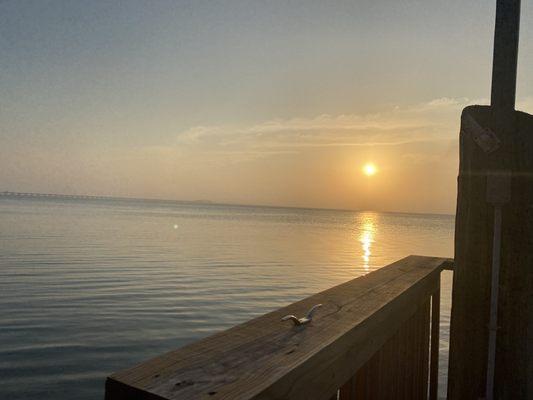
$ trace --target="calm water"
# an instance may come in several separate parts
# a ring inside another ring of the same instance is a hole
[[[140,201],[17,200],[0,198],[0,399],[101,399],[106,375],[271,310],[366,273],[409,254],[452,256],[453,217],[449,216],[203,205]],[[441,350],[445,356],[448,336],[450,275],[445,271],[442,312]],[[441,356],[441,371],[445,372],[446,357]]]

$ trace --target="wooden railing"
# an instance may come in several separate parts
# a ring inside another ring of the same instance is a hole
[[[409,256],[383,268],[232,328],[148,361],[130,369],[111,375],[106,382],[106,400],[135,399],[318,399],[437,399],[440,272],[450,264],[450,260],[436,257]],[[309,324],[297,327],[288,322],[281,322],[281,317],[288,314],[303,316],[310,307],[319,303],[323,304]]]

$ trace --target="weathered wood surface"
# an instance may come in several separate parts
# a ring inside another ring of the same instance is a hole
[[[408,320],[403,323],[399,329],[357,372],[340,390],[339,400],[385,400],[389,399],[406,400],[427,400],[428,395],[429,338],[430,316],[430,303],[428,297],[424,302],[420,303],[416,311]]]
[[[330,399],[343,384],[383,346],[435,291],[440,273],[447,259],[433,257],[409,256],[386,267],[235,327],[111,376],[106,381],[106,400],[138,399]],[[309,308],[318,303],[324,304],[309,325],[298,328],[279,320],[286,314],[303,315]],[[414,357],[413,352],[404,357]]]
[[[511,201],[503,206],[502,240],[498,316],[498,332],[496,352],[495,388],[494,399],[533,399],[533,116],[518,112],[505,113],[490,107],[482,106],[470,106],[463,111],[462,126],[468,116],[472,116],[483,128],[491,128],[501,142],[499,148],[491,153],[485,153],[472,138],[472,133],[462,129],[460,140],[460,169],[458,183],[458,200],[456,221],[455,256],[451,324],[448,400],[485,398],[487,358],[494,207],[486,201],[487,174],[510,170],[512,176],[511,187]]]

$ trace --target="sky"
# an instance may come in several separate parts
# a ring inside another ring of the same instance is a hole
[[[224,1],[98,1],[0,0],[0,190],[210,201],[228,203],[430,213],[451,213],[455,211],[459,121],[462,108],[470,104],[488,104],[490,92],[495,1],[480,0]],[[533,24],[533,0],[523,2],[517,96],[517,108],[533,114]],[[363,165],[372,161],[379,171],[371,177],[362,174]]]

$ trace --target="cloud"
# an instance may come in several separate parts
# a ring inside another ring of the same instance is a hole
[[[392,107],[384,112],[364,115],[352,114],[331,115],[323,114],[312,117],[298,117],[286,119],[275,119],[245,126],[241,125],[227,125],[195,126],[177,134],[177,146],[205,152],[230,155],[238,153],[246,159],[268,156],[282,152],[302,150],[306,148],[344,146],[396,146],[419,142],[432,142],[447,141],[457,136],[461,109],[474,102],[466,98],[450,98],[444,97],[406,107]]]

